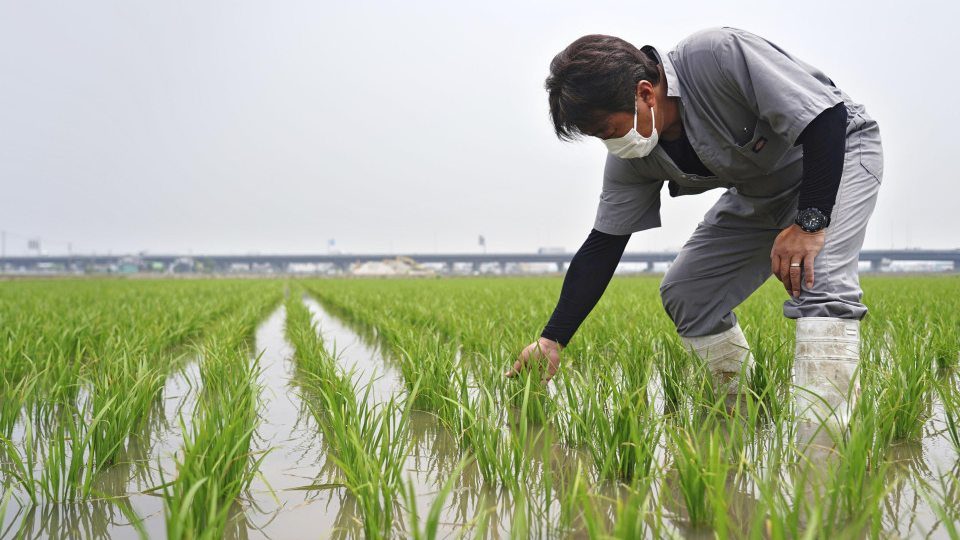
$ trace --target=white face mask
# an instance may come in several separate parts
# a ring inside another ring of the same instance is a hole
[[[634,126],[627,134],[622,137],[603,140],[603,142],[611,154],[624,159],[637,158],[645,157],[651,153],[658,142],[658,135],[655,124],[655,116],[653,108],[651,106],[651,114],[653,127],[651,135],[648,137],[641,136],[636,129],[637,119],[637,114],[635,111]]]

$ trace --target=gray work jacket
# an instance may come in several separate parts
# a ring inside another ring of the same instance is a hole
[[[862,128],[870,120],[861,105],[854,102],[823,73],[756,35],[734,28],[718,28],[701,31],[685,39],[664,57],[649,45],[641,49],[656,56],[664,70],[668,96],[679,98],[681,120],[692,147],[703,163],[716,176],[706,177],[683,173],[659,145],[645,158],[624,159],[608,154],[604,172],[603,186],[594,228],[608,234],[622,235],[660,226],[660,190],[666,181],[672,196],[700,193],[715,188],[735,188],[744,195],[758,197],[771,196],[796,186],[802,175],[802,148],[794,145],[803,129],[823,111],[843,102],[848,110],[848,132]]]

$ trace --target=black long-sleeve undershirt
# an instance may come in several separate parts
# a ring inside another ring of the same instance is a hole
[[[610,235],[593,229],[584,243],[572,259],[563,282],[559,301],[550,319],[541,336],[556,341],[565,347],[583,321],[599,300],[610,281],[618,265],[631,235]]]
[[[601,297],[615,272],[631,235],[610,235],[594,229],[572,259],[564,280],[559,301],[541,336],[566,346],[582,323]],[[845,149],[845,138],[847,111],[842,103],[821,113],[803,130],[797,142],[803,145],[803,174],[798,209],[815,207],[829,217],[832,211],[841,178]],[[660,144],[682,171],[695,174],[712,175],[693,150],[688,138],[684,132],[680,140],[672,144]]]
[[[816,208],[829,217],[832,212],[842,175],[845,152],[847,113],[845,105],[841,103],[822,112],[805,127],[796,142],[803,147],[803,174],[798,205],[798,209]]]

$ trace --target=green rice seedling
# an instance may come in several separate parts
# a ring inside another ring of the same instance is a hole
[[[285,331],[288,339],[294,347],[294,361],[301,372],[315,375],[335,373],[336,363],[333,356],[328,353],[320,336],[318,328],[309,309],[301,300],[296,290],[285,300],[286,320]]]
[[[797,423],[789,417],[781,421],[770,423],[764,421],[766,410],[755,401],[751,392],[742,397],[744,413],[742,417],[736,417],[720,423],[722,429],[729,442],[731,456],[739,456],[739,464],[741,471],[749,464],[756,469],[769,470],[777,470],[786,465],[791,465],[795,459],[797,433],[796,435]],[[744,481],[757,481],[754,475],[743,475]]]
[[[167,503],[165,510],[169,538],[191,538],[199,536],[214,538],[222,536],[232,503],[239,494],[248,488],[264,455],[255,458],[248,447],[257,424],[255,411],[244,410],[245,398],[225,395],[221,398],[225,407],[234,406],[235,411],[223,410],[224,418],[219,422],[211,415],[204,414],[203,419],[212,419],[199,422],[195,421],[189,429],[181,422],[181,426],[187,433],[183,457],[178,462],[179,476],[172,482],[164,484],[163,495]]]
[[[5,537],[6,534],[3,527],[6,522],[6,515],[9,504],[13,497],[13,490],[8,489],[4,489],[4,493],[0,498],[0,537]]]
[[[665,407],[669,410],[673,410],[681,406],[686,393],[685,388],[691,372],[691,358],[681,343],[674,339],[661,339],[659,343],[659,372]]]
[[[413,481],[408,479],[402,492],[407,508],[407,512],[410,528],[406,536],[414,540],[435,540],[438,536],[438,532],[443,508],[447,501],[448,497],[459,477],[469,462],[462,458],[439,491],[431,504],[422,529],[417,509],[416,495]]]
[[[479,387],[475,396],[469,395],[465,372],[460,371],[456,383],[460,399],[453,403],[461,410],[459,423],[462,427],[458,435],[458,443],[461,449],[468,452],[473,456],[475,464],[484,482],[493,486],[498,482],[499,461],[504,443],[503,431],[500,427],[500,408],[495,401],[490,391],[484,387]]]
[[[226,321],[207,340],[199,354],[203,359],[200,368],[203,389],[190,428],[181,420],[181,427],[185,433],[182,459],[178,460],[178,476],[171,482],[163,484],[163,495],[166,502],[165,513],[169,538],[218,537],[223,534],[233,501],[248,488],[265,454],[254,456],[250,449],[251,440],[258,424],[259,360],[249,361],[246,340],[252,328],[252,321],[259,317],[260,309],[257,305]]]
[[[355,497],[363,515],[364,536],[368,538],[381,538],[388,536],[393,524],[395,498],[402,493],[402,468],[410,446],[408,435],[409,404],[401,410],[394,399],[382,404],[370,405],[372,384],[367,384],[362,398],[347,406],[340,404],[329,395],[324,394],[325,410],[315,410],[324,436],[330,443],[333,453],[332,457],[345,477],[344,483]]]
[[[523,416],[528,421],[538,425],[544,425],[556,411],[556,405],[545,382],[547,374],[547,366],[542,364],[536,364],[527,367],[518,375],[508,380],[505,390],[506,394],[506,401],[515,407],[523,409]]]
[[[191,511],[192,506],[197,498],[198,492],[211,482],[210,477],[204,477],[193,483],[181,496],[173,496],[165,490],[177,480],[164,484],[164,497],[168,500],[165,509],[167,537],[176,539],[183,538],[197,539],[206,538],[219,538],[217,532],[224,528],[229,508],[225,507],[215,512],[207,512],[201,515]],[[217,486],[212,486],[211,494],[216,497],[220,496]]]
[[[561,505],[559,521],[571,529],[579,522],[587,532],[590,538],[601,538],[604,532],[598,517],[587,475],[583,469],[583,464],[578,462],[576,471],[570,484],[561,490]]]
[[[960,363],[960,325],[956,313],[956,307],[945,306],[941,309],[931,307],[928,322],[930,351],[934,358],[936,365],[941,371],[952,368],[956,368]]]
[[[714,379],[705,362],[694,354],[693,358],[676,339],[664,340],[661,351],[662,359],[660,366],[661,386],[664,397],[665,412],[685,426],[700,426],[720,418],[727,418],[731,414],[728,410],[728,397],[724,389],[716,387]],[[744,388],[748,374],[740,373],[740,381]]]
[[[876,534],[879,530],[880,508],[886,495],[896,484],[889,481],[889,462],[882,457],[886,447],[883,434],[878,432],[877,425],[881,420],[871,413],[858,415],[842,439],[836,441],[835,455],[823,457],[817,451],[806,462],[806,466],[812,468],[813,473],[809,474],[807,512],[816,511],[817,526],[807,525],[816,530],[818,535],[858,535],[868,526]]]
[[[5,364],[0,367],[0,379],[15,381],[30,373],[40,376],[32,399],[41,407],[75,401],[81,388],[77,384],[90,361],[112,356],[116,350],[126,347],[124,340],[134,337],[154,347],[170,347],[199,332],[207,316],[215,317],[224,310],[218,307],[209,310],[201,309],[196,293],[202,291],[213,304],[228,305],[221,292],[231,288],[240,289],[236,284],[211,282],[200,284],[161,282],[61,282],[12,284],[21,289],[17,308],[5,328],[15,333],[10,341],[3,342]],[[5,317],[0,309],[0,320]]]
[[[650,474],[656,448],[661,435],[662,425],[660,417],[653,412],[647,401],[645,390],[638,390],[627,394],[609,381],[599,386],[606,392],[591,392],[583,396],[584,400],[581,404],[583,412],[570,412],[573,419],[588,436],[584,443],[593,459],[594,465],[600,478],[629,480],[646,477]]]
[[[937,383],[936,387],[944,412],[946,424],[946,432],[957,451],[960,452],[960,386],[956,375],[951,374],[941,380]]]
[[[530,370],[524,380],[524,387],[521,393],[518,414],[509,421],[510,430],[501,461],[500,478],[505,482],[507,487],[517,492],[531,478],[531,472],[529,454],[533,446],[545,430],[544,425],[547,420],[543,397],[545,393],[541,378],[534,376],[534,370]]]
[[[792,355],[785,340],[778,336],[766,334],[758,328],[751,332],[748,341],[751,345],[750,352],[755,363],[749,377],[751,391],[748,399],[760,407],[755,416],[756,420],[766,420],[775,424],[780,424],[788,418],[791,402],[789,390],[792,384]]]
[[[117,460],[126,442],[143,424],[144,419],[161,395],[164,377],[176,359],[171,349],[199,333],[207,322],[225,311],[224,306],[249,300],[241,294],[255,287],[228,285],[238,294],[222,295],[228,288],[222,283],[166,283],[77,282],[71,283],[18,284],[33,290],[25,296],[8,330],[24,333],[0,345],[9,354],[0,365],[0,385],[4,393],[0,424],[25,412],[23,420],[37,441],[24,456],[22,477],[28,478],[31,499],[53,502],[89,499],[94,491],[99,471]],[[201,288],[206,291],[204,305],[195,300],[194,293]],[[34,465],[26,462],[36,454],[38,458]],[[10,423],[2,428],[9,433]]]
[[[444,423],[446,428],[456,439],[460,451],[468,451],[469,439],[464,436],[469,426],[478,420],[479,412],[478,400],[474,400],[471,396],[471,387],[467,370],[462,368],[454,371],[451,382],[453,398],[444,398],[451,410],[448,414],[448,418]],[[474,393],[479,396],[483,392],[483,387],[476,387]]]
[[[573,447],[583,447],[589,444],[592,436],[592,430],[585,420],[587,408],[583,405],[590,402],[591,396],[605,391],[600,382],[603,378],[598,376],[590,369],[584,372],[566,373],[558,379],[558,392],[562,398],[562,403],[557,412],[557,428],[560,439],[564,444]]]
[[[511,493],[513,496],[513,510],[511,524],[511,528],[509,537],[514,540],[527,539],[531,537],[529,516],[530,517],[529,507],[525,491],[511,488]]]
[[[555,483],[555,476],[554,449],[554,436],[551,429],[544,428],[537,442],[541,450],[540,456],[541,468],[539,472],[539,482],[535,483],[534,495],[537,502],[536,508],[539,521],[546,524],[546,531],[549,531],[553,523],[553,511],[554,501],[557,494],[557,487]]]
[[[650,382],[653,375],[653,361],[655,357],[654,346],[654,335],[646,328],[640,336],[623,336],[610,347],[611,358],[619,359],[619,369],[621,376],[624,393],[644,392],[649,399],[649,392]]]
[[[29,374],[15,382],[0,379],[0,437],[9,437],[20,418],[25,405],[29,403],[37,387],[39,379],[35,374]]]
[[[531,478],[531,450],[539,438],[544,452],[549,451],[549,442],[542,438],[544,429],[541,427],[531,434],[531,425],[537,426],[528,417],[531,390],[536,383],[529,377],[517,415],[509,421],[510,430],[501,429],[501,423],[505,421],[503,408],[498,404],[488,389],[480,387],[476,396],[471,397],[461,390],[464,399],[457,404],[461,410],[464,425],[460,438],[462,447],[472,455],[478,471],[486,485],[503,487],[515,495],[525,490]]]
[[[556,435],[552,427],[555,419],[551,419],[547,424],[535,425],[523,450],[527,463],[526,486],[522,486],[530,514],[530,525],[533,536],[554,536],[556,529],[555,508],[560,492],[556,476],[568,466],[565,464],[567,451],[559,445],[555,444]]]
[[[689,520],[694,525],[704,525],[717,522],[725,517],[727,493],[726,487],[727,477],[730,467],[726,460],[726,449],[719,428],[708,429],[705,433],[699,434],[668,425],[665,430],[671,443],[669,449],[673,451],[678,487],[684,500]]]
[[[960,511],[955,504],[950,504],[949,494],[956,491],[956,487],[960,484],[960,479],[952,472],[948,472],[939,476],[939,489],[934,488],[927,483],[921,483],[922,480],[911,480],[914,489],[926,501],[933,513],[938,519],[940,524],[942,524],[947,535],[952,540],[960,540]]]
[[[753,480],[754,488],[758,495],[758,500],[749,536],[751,540],[769,539],[778,540],[805,538],[806,524],[810,521],[816,522],[820,517],[815,507],[811,513],[807,508],[807,499],[804,492],[812,466],[790,468],[785,471],[779,468],[759,468],[747,462],[745,470]],[[796,474],[790,476],[790,471],[796,469]]]
[[[465,402],[458,403],[462,411],[464,426],[459,439],[462,448],[474,459],[474,463],[484,483],[488,486],[501,486],[513,492],[519,491],[529,477],[530,468],[527,459],[527,450],[530,446],[529,426],[525,424],[522,409],[519,420],[506,431],[500,426],[504,420],[501,408],[487,389],[480,388],[476,396],[467,398]]]
[[[115,463],[120,452],[124,450],[128,437],[140,430],[147,418],[153,404],[162,391],[164,376],[159,366],[151,365],[145,360],[136,360],[124,354],[124,358],[114,360],[114,366],[106,370],[97,372],[92,376],[90,401],[93,414],[104,412],[102,421],[98,423],[91,442],[91,458],[103,467]]]
[[[471,382],[472,387],[488,389],[494,396],[504,396],[508,394],[508,386],[515,382],[511,379],[504,377],[504,367],[516,360],[516,352],[512,351],[496,350],[490,346],[489,352],[472,354],[466,353],[462,356],[459,366]],[[556,377],[555,381],[560,381],[563,377]]]
[[[907,517],[892,475],[885,476],[886,446],[901,430],[940,461],[957,456],[938,443],[940,437],[958,438],[950,338],[960,319],[955,310],[960,280],[863,279],[872,316],[863,322],[863,392],[850,429],[824,444],[825,461],[795,443],[789,394],[792,345],[788,322],[779,317],[782,292],[766,285],[738,310],[757,363],[750,392],[741,397],[740,411],[729,411],[673,336],[672,325],[657,301],[657,279],[618,277],[565,352],[562,370],[541,397],[535,376],[503,380],[502,371],[536,332],[555,303],[559,280],[309,280],[304,285],[323,293],[325,306],[336,304],[386,348],[391,368],[406,363],[411,381],[421,380],[416,406],[441,421],[404,437],[459,439],[459,457],[430,453],[426,472],[445,485],[463,455],[474,464],[464,476],[507,509],[489,521],[502,536],[512,516],[515,536],[663,537],[684,534],[762,538],[910,536],[935,519],[922,509]],[[234,358],[248,362],[250,318],[241,316],[260,291],[279,286],[181,280],[177,283],[0,284],[0,428],[33,427],[30,455],[22,442],[0,442],[0,467],[17,472],[26,482],[6,472],[8,498],[14,507],[32,504],[24,485],[33,486],[39,512],[49,512],[41,474],[58,431],[85,411],[81,429],[88,429],[93,413],[106,410],[85,453],[94,466],[132,460],[137,431],[155,429],[138,423],[140,404],[122,405],[129,389],[142,374],[162,379],[181,363],[172,352],[197,338],[222,331],[225,319],[246,318],[232,343]],[[358,388],[325,347],[295,285],[287,305],[289,339],[296,349],[294,386],[313,407],[307,425],[323,431],[334,414],[348,423],[360,422]],[[686,435],[705,462],[712,432],[718,432],[728,484],[722,489],[708,483],[703,490],[713,517],[702,526],[663,508],[674,499],[684,507],[674,472],[661,476],[656,462],[681,456],[665,426]],[[236,503],[212,477],[189,482],[183,470],[168,486],[172,536],[216,536],[221,519],[240,531]],[[215,408],[205,403],[227,398],[243,378],[213,362],[203,369],[195,418],[184,417],[187,434]],[[470,511],[484,512],[473,487],[453,483],[457,510],[426,502],[445,521],[471,524]],[[389,497],[390,520],[374,515],[371,522],[389,523],[381,535],[403,536],[399,500],[413,496],[401,480]],[[339,488],[341,523],[359,535],[358,495]],[[920,440],[935,390],[944,406],[947,429]],[[369,478],[386,482],[380,463],[402,461],[365,442],[351,446],[371,455]],[[921,360],[931,373],[927,390],[908,386],[918,379],[898,348]],[[641,432],[650,421],[649,473],[627,434]],[[935,482],[923,488],[950,518],[954,504]],[[579,454],[585,459],[576,496],[569,490],[575,475],[562,457]],[[122,464],[113,469],[121,479],[113,486],[94,472],[91,490],[122,491]],[[740,515],[739,499],[759,498],[755,514]],[[258,456],[247,448],[236,461],[251,472]],[[619,482],[625,476],[652,486],[631,492]],[[226,518],[201,502],[216,492]],[[659,419],[653,387],[671,404]],[[64,437],[63,464],[68,471],[74,440]],[[425,535],[432,519],[428,513],[409,533]],[[195,524],[187,517],[197,505],[207,508]],[[323,436],[332,456],[343,450]],[[363,496],[385,500],[381,491],[369,490]],[[336,465],[322,474],[346,477]],[[176,461],[198,460],[181,451]],[[62,508],[95,507],[88,501]],[[653,376],[651,353],[661,369]],[[742,522],[753,524],[742,533],[735,528]],[[947,535],[945,526],[936,524],[935,534]],[[919,418],[919,432],[905,420]],[[368,407],[372,419],[383,405]],[[186,488],[173,497],[177,480]],[[432,396],[427,380],[438,380]],[[164,410],[157,394],[151,404]],[[397,401],[394,415],[408,405]],[[908,411],[906,401],[922,405]]]
[[[876,366],[876,372],[871,378],[873,383],[878,417],[878,428],[888,440],[917,439],[921,436],[923,425],[930,416],[931,398],[935,385],[934,366],[929,353],[928,341],[921,336],[910,332],[915,322],[908,316],[901,316],[896,323],[891,322],[887,330],[893,338],[885,347],[871,342],[872,361],[869,365]]]
[[[39,484],[47,500],[54,502],[70,502],[89,498],[93,493],[92,487],[95,475],[103,468],[90,457],[94,435],[112,402],[88,421],[91,411],[86,408],[80,409],[70,408],[70,416],[57,423],[45,447]]]
[[[631,483],[628,489],[627,498],[618,497],[616,501],[616,511],[612,533],[612,538],[623,540],[645,538],[651,535],[656,536],[647,521],[651,509],[651,505],[653,477],[647,477]]]
[[[85,354],[79,345],[76,350],[53,349],[47,363],[38,374],[40,378],[38,386],[43,394],[35,399],[34,404],[38,415],[48,415],[53,413],[64,404],[76,403],[81,389],[82,371],[83,365],[73,357]]]
[[[420,329],[415,327],[407,329],[394,338],[399,363],[408,394],[418,382],[419,390],[417,394],[410,394],[415,407],[436,412],[441,422],[450,422],[458,413],[457,409],[451,405],[449,400],[455,397],[454,388],[450,383],[452,374],[458,370],[457,361],[459,354],[459,346],[447,340],[441,335],[434,333],[423,334]]]
[[[28,421],[24,427],[24,437],[22,445],[22,453],[10,439],[0,438],[0,453],[4,458],[1,462],[5,465],[1,470],[19,482],[18,486],[29,498],[32,506],[36,506],[39,502],[39,498],[42,485],[37,476],[36,462],[37,454],[35,444],[32,422]],[[8,494],[12,494],[13,490],[6,486],[4,490],[8,490]]]

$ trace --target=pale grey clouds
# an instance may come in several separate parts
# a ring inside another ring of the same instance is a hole
[[[707,26],[732,25],[759,33],[825,71],[880,122],[887,158],[884,184],[866,247],[913,246],[940,248],[960,246],[954,217],[960,193],[952,143],[959,114],[953,104],[957,81],[952,23],[959,10],[948,3],[912,2],[909,11],[891,2],[690,2],[654,5],[635,2],[353,2],[2,2],[0,14],[0,229],[8,231],[7,254],[24,253],[28,236],[42,237],[47,252],[64,252],[70,240],[75,251],[154,252],[323,252],[330,237],[346,252],[401,251],[417,252],[477,250],[477,234],[486,236],[489,251],[531,251],[542,245],[576,248],[592,226],[605,150],[597,141],[563,144],[552,135],[542,83],[551,57],[579,35],[601,32],[666,50],[689,33]],[[664,228],[635,235],[628,250],[678,248],[719,192],[663,202]]]

